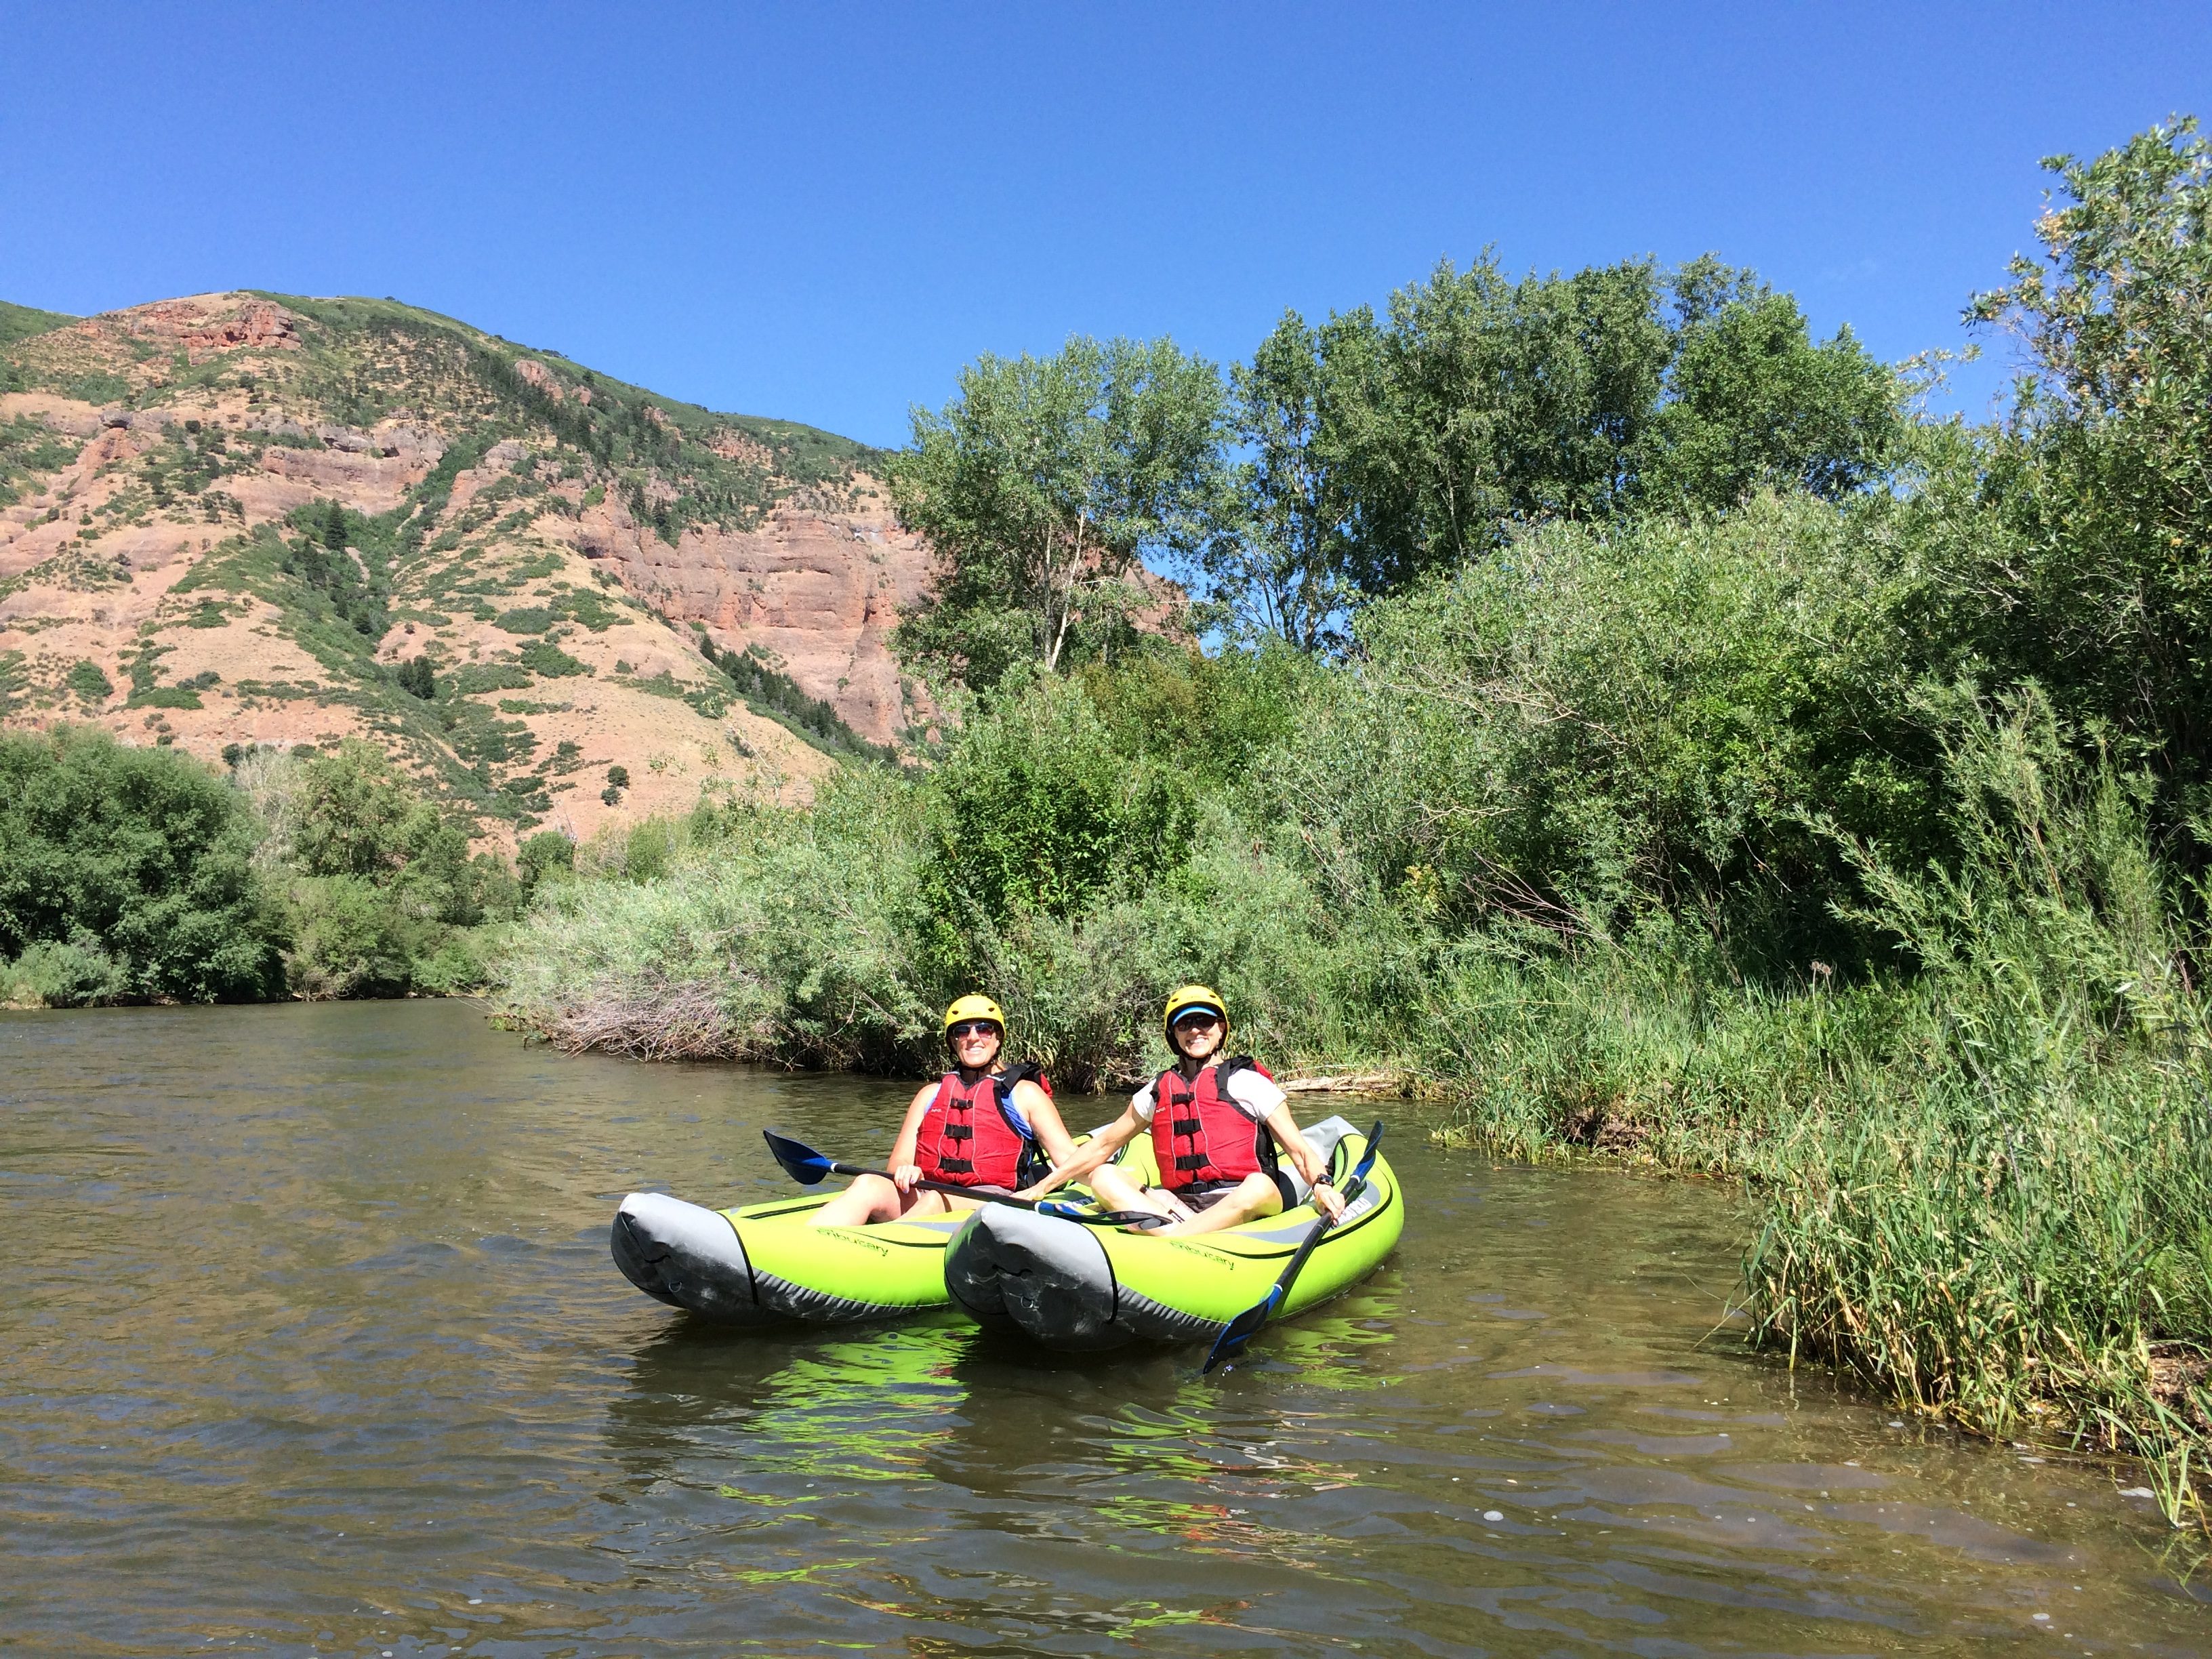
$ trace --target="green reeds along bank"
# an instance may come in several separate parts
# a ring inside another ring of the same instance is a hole
[[[1884,1105],[1807,1141],[1765,1192],[1764,1228],[1747,1261],[1747,1303],[1765,1340],[1842,1364],[1902,1403],[1999,1438],[2143,1458],[2169,1519],[2203,1518],[2199,1488],[2209,1417],[2204,1333],[2212,1327],[2212,1165],[2202,1103],[2146,1068],[2027,1101],[1996,1102],[1950,1077],[1916,1101]]]
[[[2045,705],[2030,692],[2000,715],[1962,722],[1948,746],[1957,865],[1914,876],[1862,853],[1871,915],[1920,964],[1887,1055],[1850,1055],[1838,1112],[1784,1146],[1765,1194],[1764,1228],[1747,1261],[1747,1304],[1766,1338],[1839,1360],[1905,1403],[1993,1435],[2143,1457],[2170,1519],[2205,1518],[2198,1488],[2212,1415],[2212,1094],[2207,1092],[2211,1006],[2190,975],[2205,945],[2179,874],[2157,857],[2141,810],[2147,793],[2106,765],[2068,761]]]
[[[1437,988],[1429,1071],[1465,1095],[1461,1132],[1524,1156],[1577,1145],[1747,1179],[1757,1217],[1741,1294],[1756,1341],[1850,1370],[1902,1405],[1993,1437],[2143,1459],[2170,1519],[2205,1521],[2201,1479],[2212,1415],[2212,1092],[2208,1092],[2208,1006],[2188,968],[2204,956],[2177,872],[2156,855],[2141,811],[2143,791],[2109,767],[2069,759],[2042,699],[2029,693],[2004,708],[1955,709],[1944,756],[1955,863],[1910,872],[1852,846],[1869,899],[1862,919],[1898,947],[1894,972],[1858,988],[1781,992],[1718,983],[1662,933],[1520,969],[1465,965]]]

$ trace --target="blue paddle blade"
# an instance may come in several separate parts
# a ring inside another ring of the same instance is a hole
[[[804,1186],[817,1185],[833,1173],[834,1161],[801,1143],[770,1130],[763,1130],[764,1138],[773,1157],[787,1175]]]
[[[1239,1357],[1248,1343],[1280,1304],[1285,1292],[1280,1284],[1272,1287],[1265,1298],[1246,1310],[1224,1327],[1203,1366],[1201,1375],[1209,1374],[1222,1364]]]

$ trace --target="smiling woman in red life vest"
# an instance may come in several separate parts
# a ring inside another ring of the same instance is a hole
[[[1036,1191],[1086,1178],[1104,1210],[1145,1210],[1176,1218],[1157,1233],[1208,1233],[1277,1212],[1310,1196],[1317,1209],[1334,1218],[1342,1214],[1344,1200],[1325,1178],[1325,1169],[1288,1111],[1285,1094],[1249,1056],[1224,1057],[1229,1029],[1222,999],[1207,987],[1187,984],[1170,995],[1164,1013],[1167,1041],[1178,1062],[1136,1093],[1122,1116],[1095,1135],[1072,1164],[1059,1161]],[[1158,1188],[1142,1188],[1106,1161],[1139,1134],[1150,1132],[1162,1182]]]
[[[921,1179],[1006,1194],[1027,1187],[1076,1155],[1042,1072],[1033,1065],[1000,1066],[1006,1022],[999,1005],[988,997],[969,994],[956,1000],[946,1012],[944,1029],[955,1067],[917,1092],[909,1105],[890,1156],[890,1176],[864,1176],[813,1213],[813,1224],[851,1226],[976,1207],[976,1200],[915,1188]]]

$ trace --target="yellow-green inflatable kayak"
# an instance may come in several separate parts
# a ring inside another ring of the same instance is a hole
[[[634,1193],[625,1198],[611,1225],[611,1250],[617,1265],[634,1285],[664,1302],[721,1322],[744,1324],[802,1322],[839,1323],[891,1317],[944,1307],[948,1301],[942,1266],[945,1250],[965,1217],[951,1215],[854,1227],[815,1227],[811,1215],[833,1195],[826,1192],[717,1212],[661,1194]]]
[[[985,1327],[1019,1332],[1052,1348],[1093,1351],[1138,1341],[1211,1342],[1226,1323],[1266,1295],[1318,1217],[1309,1203],[1279,1214],[1220,1232],[1183,1237],[1094,1227],[1002,1206],[988,1206],[964,1218],[944,1259],[944,1277],[953,1302]],[[1378,1157],[1346,1218],[1324,1235],[1278,1314],[1291,1316],[1339,1294],[1378,1265],[1396,1243],[1404,1224],[1401,1192],[1387,1159]],[[1366,1137],[1340,1116],[1307,1128],[1306,1136],[1340,1180],[1364,1155]],[[1122,1160],[1132,1178],[1155,1179],[1149,1137],[1139,1137]]]

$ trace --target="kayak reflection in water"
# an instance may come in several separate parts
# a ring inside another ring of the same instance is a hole
[[[997,1067],[1004,1045],[1005,1015],[994,1000],[971,994],[955,1000],[946,1011],[944,1030],[955,1068],[919,1091],[908,1107],[889,1159],[891,1176],[863,1175],[813,1213],[816,1226],[853,1226],[975,1208],[979,1201],[915,1188],[924,1180],[1003,1194],[1042,1179],[1054,1166],[1071,1163],[1076,1153],[1040,1068],[1030,1063]]]
[[[1222,998],[1208,987],[1188,984],[1171,994],[1163,1012],[1168,1042],[1179,1062],[1137,1092],[1121,1117],[1091,1138],[1071,1164],[1055,1156],[1054,1170],[1032,1190],[1043,1192],[1066,1182],[1087,1179],[1103,1210],[1145,1210],[1174,1218],[1158,1234],[1210,1233],[1279,1212],[1310,1197],[1316,1209],[1336,1219],[1346,1205],[1288,1110],[1286,1094],[1250,1056],[1224,1056],[1230,1029]],[[1149,1127],[1162,1185],[1145,1189],[1106,1161]]]

